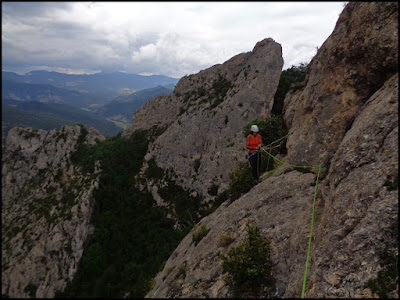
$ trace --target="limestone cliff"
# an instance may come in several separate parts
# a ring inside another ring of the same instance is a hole
[[[81,143],[94,144],[96,139],[103,140],[103,136],[91,128],[85,135],[81,126],[65,126],[60,130],[46,131],[42,130],[36,131],[29,128],[14,128],[8,133],[6,145],[2,148],[2,294],[11,297],[23,298],[28,297],[49,298],[54,297],[56,291],[61,291],[76,273],[84,248],[88,236],[93,229],[89,222],[94,206],[93,191],[97,188],[99,165],[93,174],[85,174],[71,162],[71,155]]]
[[[242,127],[253,120],[267,116],[272,108],[273,100],[279,81],[283,63],[281,46],[270,38],[257,43],[251,52],[239,54],[222,64],[216,65],[192,75],[183,77],[178,83],[172,95],[153,98],[134,113],[132,127],[124,131],[123,136],[129,135],[133,130],[146,129],[157,126],[162,132],[150,147],[147,160],[154,158],[157,166],[165,170],[173,169],[175,176],[175,181],[188,189],[194,190],[205,199],[209,198],[208,189],[211,185],[219,186],[220,191],[224,190],[228,182],[228,173],[237,162],[243,160],[246,153],[242,132]]]
[[[396,5],[389,2],[372,2],[347,5],[340,16],[332,34],[323,44],[314,58],[310,62],[303,89],[289,94],[285,100],[284,107],[284,118],[290,130],[290,135],[287,142],[290,160],[294,163],[313,164],[322,162],[329,164],[344,136],[368,100],[384,83],[391,76],[397,72],[398,62],[398,17]]]
[[[324,163],[327,168],[319,179],[315,210],[313,235],[305,296],[314,298],[331,297],[379,297],[369,287],[369,282],[377,279],[388,269],[388,265],[397,267],[398,251],[398,151],[398,24],[398,4],[394,2],[350,2],[344,9],[331,36],[327,39],[309,65],[308,73],[302,90],[287,94],[284,105],[284,114],[290,133],[287,144],[288,153],[285,158],[287,162],[298,165],[318,165]],[[204,218],[182,241],[167,261],[164,268],[155,278],[153,287],[147,296],[151,298],[166,297],[233,297],[232,289],[225,285],[221,264],[216,251],[227,252],[228,245],[221,243],[221,235],[229,233],[233,238],[232,246],[238,245],[245,235],[245,224],[250,221],[260,228],[262,235],[271,242],[274,283],[262,292],[265,297],[301,298],[310,229],[316,174],[300,172],[286,165],[233,203],[225,202],[213,213]],[[194,243],[192,235],[203,224],[210,230],[198,243]],[[395,285],[387,281],[389,297],[398,297],[398,275]]]

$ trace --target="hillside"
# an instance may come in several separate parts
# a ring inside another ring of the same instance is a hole
[[[283,63],[281,44],[276,43],[271,37],[257,43],[251,52],[238,54],[222,64],[216,65],[192,75],[183,77],[178,83],[173,93],[168,96],[158,96],[145,103],[141,108],[134,113],[132,120],[132,126],[124,131],[122,136],[128,136],[134,130],[156,127],[163,132],[152,144],[146,160],[154,159],[155,164],[164,170],[173,169],[175,176],[174,180],[185,188],[195,191],[199,196],[209,200],[210,196],[207,190],[216,185],[220,192],[225,189],[229,180],[229,171],[247,154],[243,152],[244,143],[242,135],[242,127],[254,119],[266,117],[270,112],[282,69]]]
[[[34,129],[45,129],[43,130],[59,129],[64,125],[71,125],[80,123],[88,127],[93,127],[99,130],[104,136],[113,136],[119,133],[122,129],[111,122],[92,113],[71,106],[53,103],[48,104],[37,102],[25,102],[8,100],[2,100],[6,103],[2,105],[2,125],[3,129],[2,134],[2,142],[5,142],[6,137],[9,130],[14,127],[30,127]]]
[[[123,123],[124,127],[131,125],[131,118],[133,113],[151,98],[164,94],[167,95],[171,94],[173,90],[173,87],[170,88],[162,86],[157,86],[153,88],[144,89],[125,96],[120,96],[116,98],[108,103],[99,107],[92,108],[96,114],[104,118],[108,118],[115,121]]]
[[[92,103],[97,103],[98,99],[89,96],[82,93],[61,88],[59,88],[49,84],[35,84],[16,82],[4,79],[2,79],[2,99],[7,99],[21,101],[35,101],[45,103],[55,103],[66,104],[77,107],[81,107],[89,105]]]

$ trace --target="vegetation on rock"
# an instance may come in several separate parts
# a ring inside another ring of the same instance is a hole
[[[222,260],[222,264],[223,272],[228,272],[227,276],[226,283],[232,287],[234,292],[234,296],[245,297],[250,297],[259,296],[263,288],[271,278],[272,265],[270,259],[270,246],[268,241],[264,239],[260,232],[259,228],[249,223],[247,225],[247,235],[244,240],[236,247],[231,247],[226,255],[220,252],[216,253]]]
[[[210,209],[211,212],[215,210],[220,204],[227,200],[234,201],[244,194],[251,190],[254,185],[254,181],[252,175],[252,171],[248,161],[242,161],[237,164],[235,168],[230,171],[229,176],[229,187],[225,190],[217,195],[212,201],[212,205]],[[250,134],[250,129],[251,125],[256,124],[259,128],[259,133],[262,137],[263,143],[267,145],[283,137],[287,134],[287,129],[282,117],[283,116],[273,116],[262,120],[254,120],[243,127],[242,132],[245,137]],[[265,153],[262,153],[260,165],[260,174],[269,171],[273,170],[275,166],[272,158]],[[286,154],[286,147],[284,142],[281,146],[275,149],[269,150],[269,153],[275,156],[279,153]]]
[[[97,203],[91,222],[95,226],[95,230],[83,254],[82,261],[77,273],[62,294],[58,293],[58,297],[76,298],[95,297],[123,297],[128,290],[130,297],[144,297],[150,286],[151,279],[159,270],[162,264],[169,256],[183,237],[187,234],[187,230],[179,230],[174,227],[175,221],[167,217],[166,208],[157,206],[151,194],[135,187],[135,175],[139,172],[143,162],[143,158],[147,151],[149,132],[145,131],[135,131],[130,138],[124,139],[117,135],[93,146],[88,146],[80,142],[77,151],[73,156],[75,164],[79,165],[89,172],[95,161],[100,161],[102,170],[99,187],[94,194]],[[82,141],[86,131],[82,129],[79,141]]]
[[[195,231],[193,232],[192,237],[193,241],[195,244],[196,245],[200,242],[202,238],[206,236],[210,230],[210,229],[207,228],[206,225],[203,224],[202,226]]]
[[[281,115],[282,113],[284,100],[286,95],[289,90],[295,90],[300,89],[304,87],[304,83],[303,82],[305,78],[308,64],[304,63],[301,63],[297,66],[292,65],[292,67],[282,71],[280,79],[276,93],[274,97],[274,104],[272,109],[272,113],[276,115]]]

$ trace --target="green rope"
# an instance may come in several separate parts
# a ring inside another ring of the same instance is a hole
[[[267,170],[268,170],[270,158],[270,156],[268,156],[267,164],[266,169]],[[270,151],[271,151],[271,150],[270,149]]]
[[[321,168],[321,166],[319,166],[315,189],[314,196],[312,212],[311,227],[310,232],[310,236],[309,240],[307,256],[306,263],[305,272],[304,276],[302,293],[301,298],[304,298],[306,283],[306,282],[308,267],[309,258],[311,246],[312,237],[314,218],[314,214],[316,197],[317,191],[318,179],[320,174]]]
[[[314,220],[315,203],[316,199],[318,183],[318,180],[320,175],[321,169],[321,165],[309,166],[302,166],[292,165],[284,161],[280,160],[271,154],[263,148],[260,148],[271,157],[276,160],[280,162],[281,164],[279,167],[285,164],[295,168],[309,168],[318,167],[318,171],[317,175],[315,188],[314,195],[312,211],[311,225],[309,241],[308,246],[307,256],[305,270],[303,284],[302,293],[301,298],[304,298],[306,282],[307,277],[308,265],[310,255],[312,236]],[[275,141],[268,145],[269,146],[270,146],[284,138],[284,137],[276,141]]]

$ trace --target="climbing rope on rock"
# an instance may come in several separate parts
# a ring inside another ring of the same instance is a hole
[[[262,147],[260,149],[270,156],[271,157],[279,162],[280,164],[277,169],[278,169],[284,164],[288,165],[294,168],[317,168],[317,174],[315,187],[314,194],[312,210],[311,223],[310,233],[308,245],[307,255],[304,275],[302,291],[301,298],[304,298],[305,292],[308,267],[309,260],[311,248],[312,237],[314,222],[314,218],[315,206],[318,184],[318,182],[323,164],[316,165],[310,166],[300,166],[294,165],[287,163],[284,161],[280,160],[273,155]],[[281,146],[284,142],[288,135],[285,136],[275,141],[268,145],[269,146],[273,146],[271,145],[278,143],[276,142],[280,142],[278,146],[277,147]],[[274,174],[277,171],[275,170]]]

